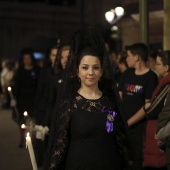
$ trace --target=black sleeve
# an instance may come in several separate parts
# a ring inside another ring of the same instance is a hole
[[[49,126],[50,126],[50,123],[52,115],[55,110],[55,107],[57,95],[57,89],[54,82],[56,81],[53,79],[50,80],[49,88],[49,92],[47,102],[47,106],[45,114],[45,120],[44,125]]]
[[[158,79],[158,78],[155,73],[151,72],[151,74],[149,74],[146,88],[145,93],[145,99],[151,99],[153,91],[154,91],[157,85]]]
[[[37,84],[37,88],[35,100],[35,116],[36,124],[38,124],[43,125],[44,115],[46,107],[46,91],[47,87],[45,85],[46,78],[46,74],[45,69],[42,69],[40,72]]]
[[[71,114],[71,110],[69,106],[69,103],[65,103],[62,107],[63,108],[68,108],[64,111],[62,111],[58,113],[57,124],[55,130],[56,130],[55,141],[54,141],[52,154],[50,162],[49,170],[60,170],[63,168],[64,162],[67,156],[67,153],[70,141],[70,130]]]
[[[136,169],[133,161],[130,147],[128,136],[128,130],[125,123],[121,117],[122,116],[118,113],[115,118],[114,123],[115,128],[116,142],[118,147],[118,151],[120,155],[122,164],[122,167],[123,165],[122,169],[129,170],[134,170]]]

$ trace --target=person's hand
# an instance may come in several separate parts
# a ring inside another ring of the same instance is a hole
[[[36,139],[41,139],[43,142],[45,138],[46,133],[47,134],[49,130],[50,129],[46,126],[44,127],[40,125],[35,125],[36,135]]]
[[[12,107],[15,107],[17,103],[15,99],[12,99],[10,103],[11,108]]]
[[[163,142],[159,140],[156,134],[155,135],[155,139],[158,147],[161,152],[165,152],[165,150],[161,148],[165,147],[163,145],[165,144]]]

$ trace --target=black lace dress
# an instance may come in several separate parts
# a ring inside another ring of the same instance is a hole
[[[109,111],[115,111],[114,107],[109,101],[107,97],[103,96],[96,100],[90,100],[85,98],[79,94],[77,94],[73,103],[73,107],[67,107],[70,105],[66,102],[63,108],[70,108],[60,114],[58,119],[57,134],[55,143],[54,150],[50,164],[50,170],[85,170],[121,170],[122,168],[119,164],[124,164],[121,159],[120,153],[128,153],[126,146],[122,142],[125,138],[124,134],[120,131],[124,130],[118,127],[123,123],[119,120],[119,116],[116,115],[113,122],[113,130],[109,133],[107,132],[106,127],[107,118]],[[129,161],[129,157],[124,158]],[[121,152],[117,151],[121,149]]]

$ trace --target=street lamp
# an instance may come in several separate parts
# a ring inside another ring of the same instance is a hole
[[[111,9],[111,10],[106,12],[105,15],[106,20],[111,24],[115,24],[124,14],[124,9],[121,7],[116,7],[115,9]]]
[[[113,23],[112,22],[114,19],[115,15],[114,11],[110,10],[112,11],[108,11],[105,13],[105,17],[106,19],[109,23]]]

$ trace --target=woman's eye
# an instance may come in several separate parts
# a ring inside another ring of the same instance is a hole
[[[85,66],[81,68],[85,69],[83,70],[87,70],[89,68]]]
[[[100,68],[98,67],[94,67],[94,70],[98,70]]]

